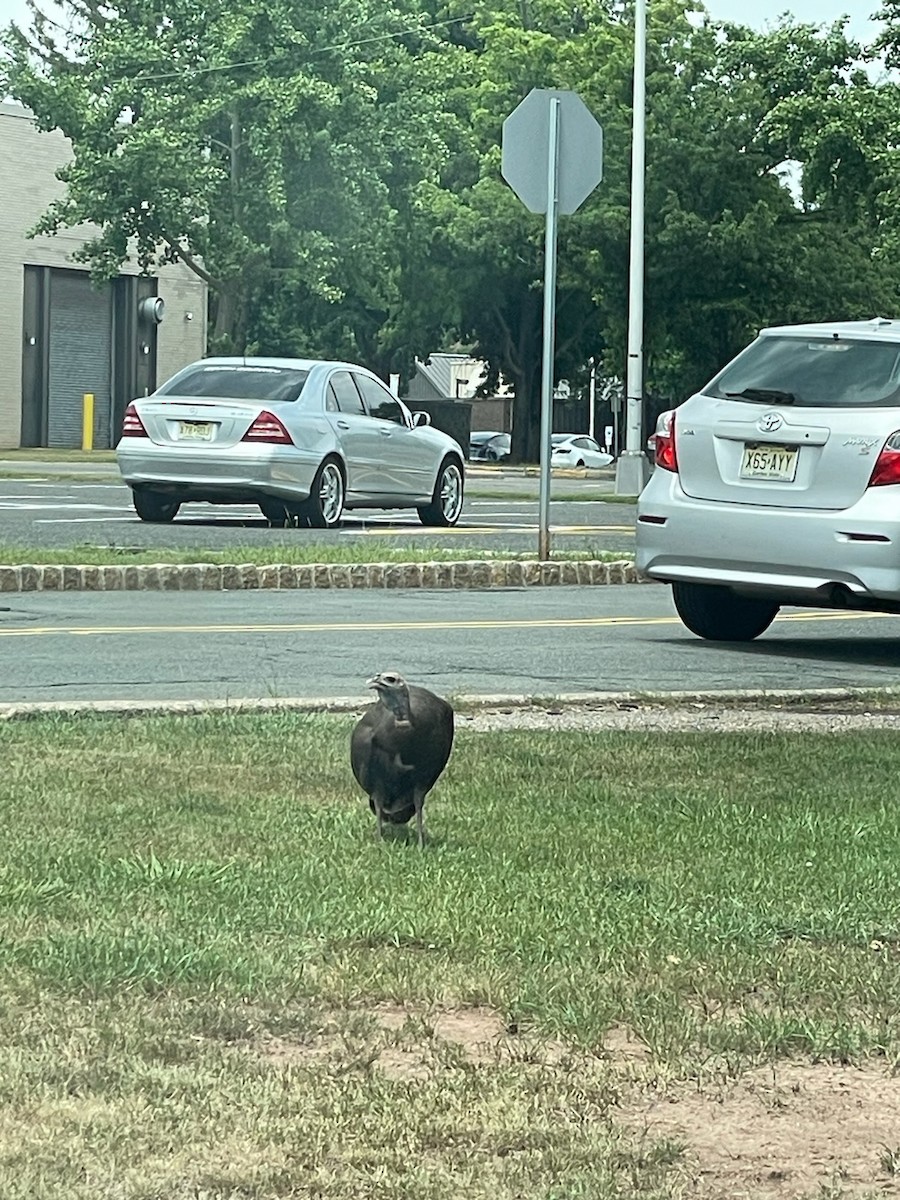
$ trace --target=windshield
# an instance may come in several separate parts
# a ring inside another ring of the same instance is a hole
[[[307,370],[296,368],[234,364],[198,365],[175,377],[157,390],[157,395],[255,400],[271,402],[294,401],[298,398],[309,374]]]
[[[767,336],[759,338],[702,391],[707,395],[766,404],[788,404],[804,407],[888,406],[900,403],[900,343],[827,337],[811,338]]]

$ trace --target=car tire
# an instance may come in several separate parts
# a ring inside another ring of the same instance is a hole
[[[767,629],[779,611],[779,605],[766,600],[740,596],[727,587],[719,585],[674,582],[672,586],[673,600],[680,619],[691,632],[704,639],[718,641],[751,641]]]
[[[296,515],[285,502],[270,498],[257,503],[264,518],[270,527],[282,528],[295,524]]]
[[[343,511],[345,492],[345,483],[343,471],[339,460],[333,457],[325,459],[318,469],[314,478],[309,497],[304,506],[304,512],[310,528],[331,529],[339,526]]]
[[[586,465],[585,464],[583,460],[580,460],[576,462],[575,466],[578,468],[582,468]]]
[[[462,508],[464,496],[464,484],[462,466],[455,458],[447,458],[442,463],[437,476],[431,503],[417,509],[421,524],[428,526],[448,527],[457,524]]]
[[[140,520],[152,523],[169,523],[174,520],[181,506],[181,502],[178,498],[143,488],[135,488],[132,493],[133,505]]]

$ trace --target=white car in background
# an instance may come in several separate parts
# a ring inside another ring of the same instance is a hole
[[[579,467],[598,468],[610,465],[613,461],[613,456],[605,452],[594,439],[587,435],[567,434],[552,434],[551,439],[551,467]]]
[[[119,468],[132,493],[136,513],[145,522],[171,522],[184,502],[203,501],[213,504],[257,504],[267,520],[276,525],[295,523],[321,528],[337,527],[346,508],[415,509],[424,525],[453,526],[463,507],[464,469],[462,449],[454,439],[431,426],[428,413],[411,411],[371,372],[356,364],[318,360],[234,357],[205,359],[186,367],[150,395],[128,404],[116,453]]]

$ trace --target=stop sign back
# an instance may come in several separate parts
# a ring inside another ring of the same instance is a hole
[[[548,206],[548,157],[550,149],[550,122],[551,100],[559,101],[558,188],[560,214],[574,213],[602,179],[603,136],[601,127],[578,94],[572,91],[551,89],[533,89],[503,123],[501,174],[529,210],[538,213],[546,213]]]

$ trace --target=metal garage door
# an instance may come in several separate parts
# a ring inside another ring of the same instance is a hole
[[[100,448],[109,447],[112,332],[112,290],[108,284],[98,289],[92,286],[87,272],[55,271],[51,272],[50,305],[48,428],[47,445],[58,448],[79,448],[82,442],[83,394],[94,393],[94,446]]]

